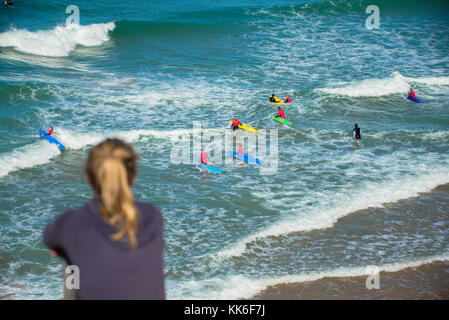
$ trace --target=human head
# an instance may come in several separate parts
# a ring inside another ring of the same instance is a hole
[[[97,197],[102,200],[101,214],[104,220],[111,225],[118,227],[119,231],[111,236],[112,240],[118,240],[126,236],[132,248],[137,248],[137,232],[139,211],[135,205],[134,198],[130,187],[134,182],[136,175],[136,166],[137,156],[130,145],[118,139],[108,139],[93,147],[89,152],[85,168],[85,174]]]
[[[356,122],[354,126],[357,127],[358,127],[358,124]]]
[[[273,97],[274,97],[274,94],[270,95]]]

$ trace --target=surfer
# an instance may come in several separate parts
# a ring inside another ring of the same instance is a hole
[[[292,98],[291,100],[287,95],[286,97],[285,95],[284,100],[285,98],[284,103],[288,103],[292,102]]]
[[[201,156],[201,164],[205,164],[206,165],[208,164],[207,159],[208,155],[204,150],[203,148],[202,151],[200,158]]]
[[[48,132],[42,135],[43,137],[43,135],[47,135],[52,136],[54,130],[52,126],[51,126],[48,131]]]
[[[361,139],[361,133],[360,128],[359,128],[357,123],[355,123],[353,130],[354,133],[355,131],[355,139]]]
[[[286,118],[284,114],[284,111],[282,110],[280,106],[278,106],[278,112],[276,116],[274,117],[279,117],[283,119],[287,119]]]
[[[232,129],[233,127],[233,131],[234,131],[240,127],[238,126],[242,124],[241,123],[238,119],[238,117],[235,117],[235,119],[231,125]]]
[[[408,97],[417,98],[417,97],[414,92],[412,88],[410,88],[410,93],[409,91]]]
[[[6,6],[12,7],[13,6],[13,2],[10,0],[6,0],[5,3]]]
[[[272,94],[269,99],[270,102],[275,103],[276,101],[275,96],[276,95]]]

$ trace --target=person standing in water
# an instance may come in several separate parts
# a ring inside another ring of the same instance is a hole
[[[361,132],[360,128],[359,128],[357,123],[355,123],[353,130],[354,134],[355,133],[354,137],[356,138],[354,139],[361,139]]]
[[[243,147],[241,143],[239,143],[239,147],[236,154],[235,153],[233,157],[236,158],[237,155],[240,154],[244,155],[244,151]]]
[[[208,165],[207,159],[208,155],[204,150],[203,148],[202,151],[202,152],[200,156],[201,158],[201,164]]]
[[[127,299],[153,299],[160,300],[165,299],[165,291],[163,263],[163,221],[160,211],[151,204],[135,201],[131,188],[135,180],[137,156],[129,145],[118,139],[107,139],[90,150],[85,167],[85,175],[94,192],[92,201],[79,208],[68,210],[46,226],[43,235],[43,243],[51,249],[52,255],[60,256],[69,264],[79,267],[79,289],[75,290],[76,299]]]
[[[239,147],[237,153],[240,154],[244,154],[244,150],[242,145],[240,142]]]

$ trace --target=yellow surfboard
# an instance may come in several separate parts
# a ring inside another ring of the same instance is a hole
[[[258,133],[258,130],[255,129],[250,126],[242,124],[243,125],[239,125],[239,128],[246,130],[252,131],[253,132]],[[233,122],[232,120],[228,122],[232,124]]]

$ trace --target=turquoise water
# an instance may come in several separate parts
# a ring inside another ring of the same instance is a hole
[[[131,143],[140,155],[139,175],[134,190],[137,199],[154,203],[162,210],[165,220],[167,297],[172,298],[232,298],[249,297],[271,284],[312,279],[327,275],[353,276],[369,265],[402,267],[449,259],[449,215],[440,194],[431,213],[391,210],[389,204],[430,192],[437,186],[449,184],[449,6],[443,1],[377,1],[380,12],[380,29],[368,30],[365,26],[367,1],[195,1],[170,2],[28,1],[0,11],[0,279],[4,293],[14,292],[13,298],[58,299],[62,294],[59,260],[51,258],[41,241],[42,228],[57,214],[90,200],[91,190],[83,180],[82,165],[89,147],[107,137],[117,136]],[[177,137],[191,133],[195,122],[200,120],[204,135],[221,134],[233,116],[257,128],[277,132],[279,157],[276,175],[262,174],[258,167],[233,163],[216,164],[227,172],[221,175],[202,173],[193,164],[175,163],[169,159]],[[266,99],[272,93],[294,99],[284,110],[293,126],[282,126],[267,117],[276,110]],[[69,149],[65,153],[37,137],[37,130],[53,125],[56,137]],[[80,28],[65,28],[65,8],[72,3],[80,8]],[[355,121],[363,129],[363,139],[356,143],[350,137]],[[419,105],[404,99],[410,86],[425,103]],[[368,216],[366,209],[374,207],[384,208]]]

